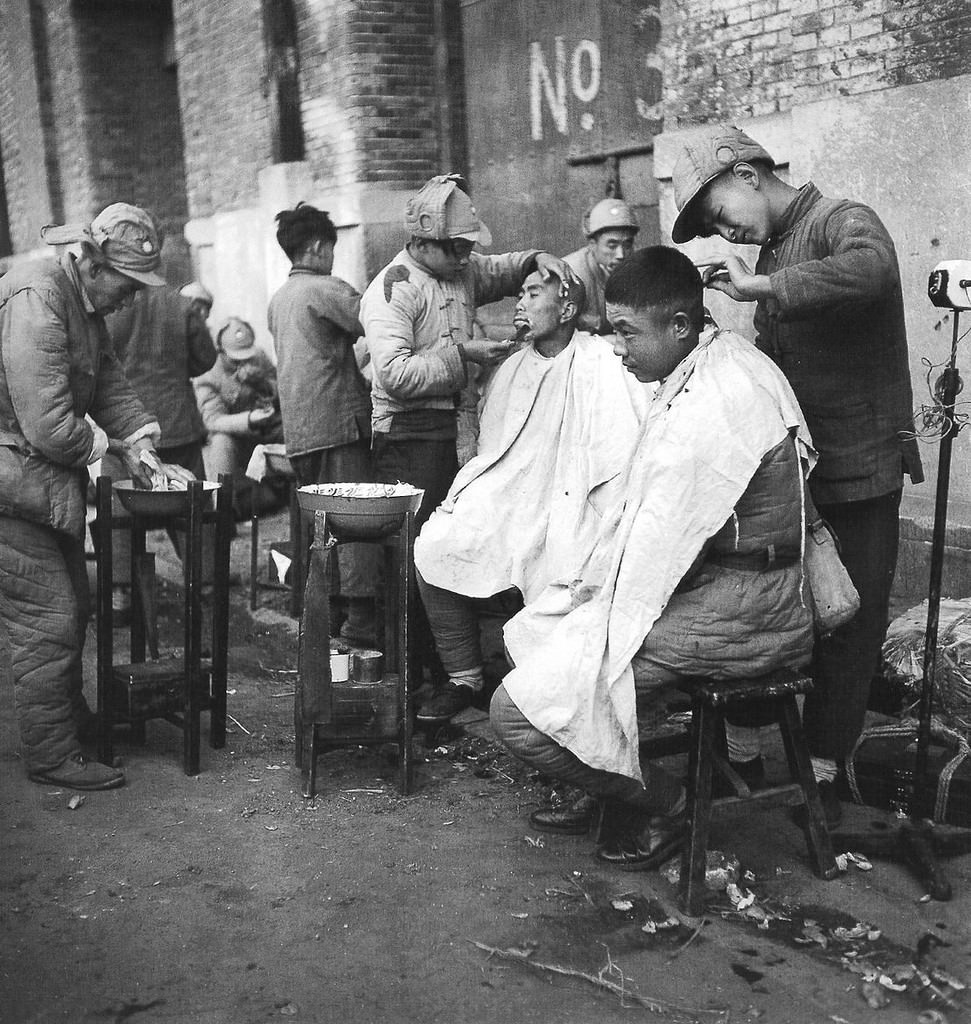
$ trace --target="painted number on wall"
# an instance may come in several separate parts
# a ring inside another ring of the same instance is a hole
[[[551,52],[536,40],[529,43],[529,81],[531,136],[535,142],[544,139],[544,104],[557,133],[569,135],[571,102],[589,106],[600,94],[602,82],[602,56],[600,43],[583,38],[570,49],[564,37],[556,35]],[[634,106],[638,117],[648,122],[663,117],[661,56],[656,52],[661,33],[660,17],[656,10],[645,6],[633,23],[630,41],[634,46],[628,63],[633,67],[636,84]],[[582,130],[591,131],[595,124],[593,110],[581,110],[578,122]],[[627,74],[629,69],[621,66],[618,73]]]
[[[601,56],[599,44],[583,38],[573,49],[568,61],[565,39],[559,35],[555,39],[551,70],[540,43],[535,41],[530,43],[530,92],[531,136],[536,142],[543,139],[543,102],[545,98],[557,131],[565,135],[569,132],[568,112],[567,69],[569,64],[570,93],[581,103],[587,104],[593,101],[600,91],[601,77]],[[588,130],[593,127],[593,115],[587,110],[581,116],[581,125]]]

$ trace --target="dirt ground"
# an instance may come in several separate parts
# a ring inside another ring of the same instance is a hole
[[[676,919],[674,886],[663,874],[614,872],[593,860],[590,838],[543,836],[530,829],[527,815],[549,795],[548,787],[493,746],[482,712],[467,713],[461,728],[416,740],[417,779],[411,796],[399,796],[394,747],[340,749],[321,758],[319,794],[305,801],[293,760],[292,694],[296,678],[297,634],[282,591],[263,589],[258,613],[250,615],[245,585],[232,593],[228,741],[224,750],[203,749],[201,774],[191,779],[181,772],[181,733],[163,720],[151,721],[144,746],[119,733],[118,748],[129,782],[122,790],[90,795],[72,810],[69,792],[30,784],[20,765],[9,678],[0,691],[0,803],[4,843],[0,866],[0,1020],[5,1024],[99,1022],[249,1024],[281,1018],[340,1024],[415,1022],[606,1024],[636,1020],[840,1024],[959,1021],[968,993],[958,988],[971,974],[971,857],[945,861],[956,895],[949,903],[922,900],[922,887],[904,867],[878,859],[869,872],[852,865],[835,882],[819,882],[809,871],[804,840],[781,808],[741,816],[715,826],[712,846],[741,861],[744,905],[719,892],[703,920]],[[180,644],[178,565],[163,535],[152,537],[160,558],[163,650]],[[887,813],[856,805],[847,812],[853,830],[896,824]],[[281,513],[262,521],[260,567],[266,572],[266,547],[286,529]],[[248,578],[249,527],[243,523],[233,547],[233,566]],[[94,682],[94,624],[87,649],[89,681]],[[781,773],[781,753],[772,753],[769,774]]]

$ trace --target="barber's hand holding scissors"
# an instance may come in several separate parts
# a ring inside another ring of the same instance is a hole
[[[752,301],[773,296],[773,292],[769,276],[754,274],[744,261],[735,255],[726,255],[694,264],[701,274],[703,284],[707,287],[724,293],[736,301]]]

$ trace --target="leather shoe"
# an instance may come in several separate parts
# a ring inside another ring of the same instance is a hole
[[[594,797],[586,793],[582,793],[575,798],[558,805],[539,809],[531,814],[529,819],[532,826],[542,832],[572,835],[582,835],[588,833],[594,821],[600,802]]]
[[[126,776],[120,771],[96,761],[88,761],[79,753],[70,757],[54,768],[29,773],[28,778],[33,782],[84,791],[97,791],[117,788],[124,785]]]
[[[684,814],[651,817],[638,831],[621,832],[604,842],[595,852],[596,858],[604,863],[626,871],[640,871],[658,868],[680,850],[687,836],[687,823]]]
[[[841,801],[838,795],[836,782],[820,781],[817,785],[823,808],[825,822],[828,828],[834,828],[841,823],[843,813]],[[790,815],[793,822],[801,828],[805,829],[808,825],[808,814],[804,803],[792,808]]]

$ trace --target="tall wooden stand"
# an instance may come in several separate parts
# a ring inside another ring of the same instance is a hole
[[[406,795],[412,786],[412,719],[409,694],[409,634],[415,585],[413,555],[415,531],[413,510],[406,513],[399,529],[387,537],[368,540],[347,537],[347,542],[381,544],[384,551],[384,591],[383,646],[385,673],[383,679],[377,683],[333,682],[330,667],[330,623],[326,563],[331,546],[345,541],[329,534],[327,512],[316,511],[299,638],[299,678],[296,690],[294,712],[296,760],[303,774],[303,796],[315,797],[318,757],[326,747],[396,743],[399,749],[400,791]]]
[[[146,720],[160,717],[180,727],[183,733],[183,767],[187,776],[200,773],[200,713],[209,711],[210,747],[219,748],[225,746],[228,635],[229,553],[232,524],[232,478],[221,475],[215,510],[205,508],[210,499],[200,480],[189,483],[184,514],[161,517],[133,513],[115,516],[112,510],[112,482],[107,476],[97,480],[97,517],[94,528],[97,543],[98,712],[100,721],[98,757],[105,764],[113,763],[113,728],[116,722],[129,722],[136,740],[143,740]],[[146,531],[173,525],[184,532],[184,648],[182,658],[159,660],[154,553],[146,553]],[[130,663],[114,663],[112,531],[129,530],[132,537]],[[215,547],[210,658],[202,657],[202,530],[205,523],[215,523]]]

